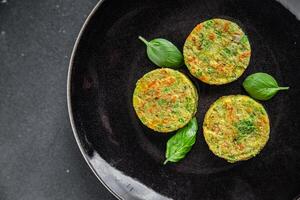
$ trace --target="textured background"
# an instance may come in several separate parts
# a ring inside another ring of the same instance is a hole
[[[86,17],[97,2],[96,0],[0,0],[0,153],[0,200],[48,200],[52,199],[77,200],[114,199],[91,172],[81,155],[73,137],[68,117],[66,99],[66,83],[69,58],[77,35]],[[286,6],[297,12],[300,7],[300,0],[280,0],[284,2],[290,1],[292,4]]]
[[[67,111],[66,94],[66,84],[69,59],[76,37],[86,17],[98,1],[96,0],[0,0],[0,153],[0,200],[7,200],[77,200],[114,199],[112,195],[105,189],[93,174],[83,159],[75,141],[70,125]]]

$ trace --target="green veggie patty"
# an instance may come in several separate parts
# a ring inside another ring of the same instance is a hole
[[[171,132],[183,127],[190,121],[197,111],[198,99],[198,95],[196,89],[190,80],[182,73],[178,71],[166,68],[160,68],[152,71],[146,74],[140,79],[137,81],[133,96],[133,105],[137,115],[143,124],[152,129],[158,132]]]
[[[192,31],[185,42],[183,50],[184,60],[186,65],[193,76],[206,83],[216,85],[226,84],[239,78],[248,66],[250,60],[251,50],[249,42],[247,37],[240,27],[236,23],[223,19],[211,19],[197,25]]]
[[[216,155],[227,160],[229,162],[234,162],[242,160],[246,160],[258,154],[268,141],[270,129],[269,120],[268,116],[263,106],[248,96],[240,95],[231,95],[229,96],[224,96],[220,98],[211,105],[205,116],[203,126],[203,131],[205,139],[211,151]]]

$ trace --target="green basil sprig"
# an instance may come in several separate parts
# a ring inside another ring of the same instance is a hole
[[[140,36],[138,37],[147,47],[147,54],[149,59],[155,64],[160,67],[178,68],[179,67],[183,65],[183,56],[182,54],[174,44],[169,41],[165,39],[159,38],[148,41],[144,38]]]
[[[166,150],[166,160],[164,161],[164,165],[168,162],[177,162],[185,157],[188,152],[190,151],[196,140],[196,136],[198,128],[198,126],[196,118],[194,117],[186,126],[178,130],[177,133],[168,140]]]
[[[280,87],[275,79],[270,75],[266,73],[259,72],[248,76],[243,82],[243,86],[250,96],[258,100],[268,100],[272,98],[279,90],[286,90],[290,88],[288,87]]]

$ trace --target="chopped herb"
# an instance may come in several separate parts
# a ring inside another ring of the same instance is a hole
[[[251,119],[247,119],[241,120],[235,124],[235,126],[238,130],[240,135],[245,136],[251,134],[254,130],[255,132],[255,126],[252,119],[250,118]]]

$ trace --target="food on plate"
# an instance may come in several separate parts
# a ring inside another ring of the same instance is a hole
[[[275,79],[270,75],[266,73],[259,72],[248,76],[244,81],[243,84],[244,89],[248,92],[249,95],[255,99],[262,100],[268,100],[272,98],[278,91],[283,90],[287,90],[290,88],[288,87],[280,87]]]
[[[182,73],[176,70],[165,68],[161,68],[149,72],[137,81],[133,96],[133,106],[137,115],[143,124],[152,129],[158,132],[171,132],[183,127],[190,121],[197,111],[198,99],[198,94],[196,89],[192,82]]]
[[[242,30],[236,23],[223,19],[210,19],[199,24],[195,27],[187,38],[184,45],[183,52],[185,63],[191,74],[205,83],[215,85],[219,85],[229,83],[239,78],[243,73],[249,64],[251,53],[251,47],[248,38]]]
[[[196,117],[193,117],[191,121],[184,127],[178,130],[177,133],[168,140],[166,150],[166,155],[165,153],[166,160],[164,161],[164,165],[168,163],[169,162],[177,162],[184,158],[186,155],[191,149],[195,143],[198,129],[198,123]]]
[[[227,160],[227,161],[232,163],[237,161],[246,160],[257,155],[266,144],[269,138],[270,128],[268,114],[262,105],[251,98],[243,95],[230,95],[228,96],[224,96],[215,101],[210,107],[205,116],[203,126],[203,133],[210,150],[216,155]]]
[[[161,38],[152,39],[151,41],[148,41],[144,38],[140,36],[139,35],[139,39],[146,45],[147,49],[147,55],[150,60],[155,64],[160,67],[178,68],[178,67],[182,66],[184,62],[182,53],[179,50],[174,44],[169,41],[165,39]]]

